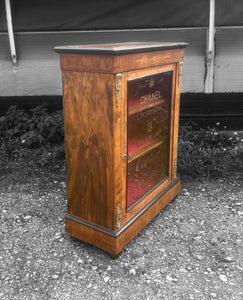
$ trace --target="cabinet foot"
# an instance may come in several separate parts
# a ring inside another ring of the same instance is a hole
[[[80,239],[74,238],[76,237],[71,237],[71,239],[75,242],[80,242]]]
[[[119,254],[109,254],[112,259],[117,259],[119,256]]]

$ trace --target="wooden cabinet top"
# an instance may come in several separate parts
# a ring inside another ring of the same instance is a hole
[[[133,42],[129,43],[121,43],[105,44],[83,45],[77,45],[63,46],[55,47],[55,51],[59,53],[68,54],[78,54],[99,55],[110,55],[114,56],[118,55],[133,54],[137,53],[157,51],[184,48],[187,46],[187,43],[177,42],[171,43],[173,42]]]

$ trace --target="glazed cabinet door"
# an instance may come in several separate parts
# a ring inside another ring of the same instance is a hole
[[[127,120],[126,151],[127,155],[126,166],[126,210],[128,211],[134,207],[160,185],[170,177],[170,150],[171,128],[171,111],[173,92],[173,78],[174,74],[173,65],[159,69],[152,70],[145,75],[139,77],[139,73],[128,76],[126,83],[126,87],[127,99],[126,104]]]

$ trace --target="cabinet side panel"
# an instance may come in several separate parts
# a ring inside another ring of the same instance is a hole
[[[67,183],[68,213],[105,227],[111,227],[112,217],[108,211],[109,207],[113,202],[113,94],[114,88],[112,76],[104,74],[66,71],[63,70],[63,98],[65,129],[65,139],[67,170]]]

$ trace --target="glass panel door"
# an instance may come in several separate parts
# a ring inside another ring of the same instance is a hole
[[[159,73],[134,79],[128,81],[127,91],[128,95],[128,118],[127,140],[128,147],[127,151],[128,155],[127,170],[127,209],[131,208],[133,205],[142,199],[168,177],[169,173],[169,158],[170,112],[172,89],[172,82],[173,70]]]

